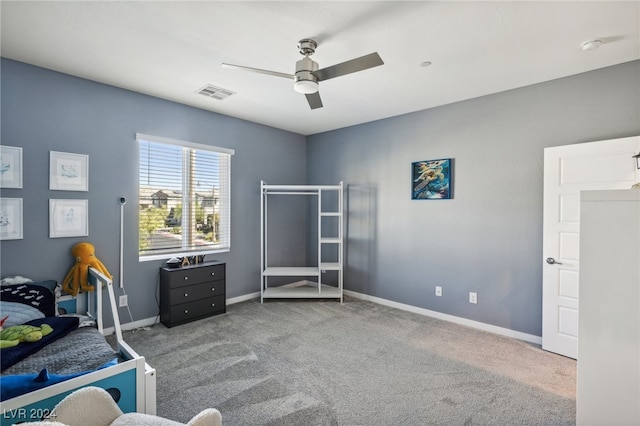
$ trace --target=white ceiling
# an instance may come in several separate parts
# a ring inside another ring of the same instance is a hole
[[[1,1],[1,56],[27,63],[224,114],[307,135],[420,110],[567,76],[640,58],[640,2],[598,1],[575,2],[561,1],[468,1],[428,1],[318,2],[296,1],[269,2],[211,1],[88,1]],[[319,83],[324,108],[311,110],[304,96],[294,91],[291,80],[220,67],[225,62],[293,74],[296,61],[301,58],[296,46],[302,38],[314,38],[319,45],[313,58],[322,68],[376,51],[386,63],[382,66]],[[208,83],[237,93],[222,101],[195,93]],[[598,50],[584,52],[579,46],[592,38],[604,41]],[[420,66],[425,60],[433,63],[428,67]]]

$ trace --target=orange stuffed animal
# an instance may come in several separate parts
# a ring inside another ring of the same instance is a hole
[[[87,242],[82,242],[77,244],[72,248],[71,253],[75,257],[76,261],[66,276],[62,283],[62,290],[73,296],[77,295],[79,290],[88,291],[94,290],[94,286],[88,284],[88,268],[92,267],[107,276],[112,277],[107,269],[95,255],[95,247],[91,244]]]

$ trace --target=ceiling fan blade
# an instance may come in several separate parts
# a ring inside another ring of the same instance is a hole
[[[312,72],[313,75],[316,76],[319,81],[322,81],[341,76],[375,67],[384,64],[384,63],[376,51],[370,54],[354,59]]]
[[[306,97],[310,107],[312,109],[322,108],[323,106],[321,98],[319,94],[319,92],[309,94],[305,94]]]
[[[221,65],[223,68],[238,69],[258,73],[279,77],[290,79],[294,79],[296,77],[291,74],[283,73],[255,68],[238,65],[228,64],[223,62]]]

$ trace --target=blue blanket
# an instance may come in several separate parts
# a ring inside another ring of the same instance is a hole
[[[0,354],[1,366],[1,370],[3,371],[52,342],[68,334],[69,332],[78,328],[79,320],[75,317],[45,317],[47,318],[38,319],[27,322],[26,325],[40,326],[45,323],[53,328],[53,332],[45,336],[40,340],[36,342],[22,342],[16,346],[2,349]]]
[[[40,373],[0,376],[0,401],[4,401],[21,395],[77,377],[93,372],[91,370],[70,374],[49,374],[48,369],[42,369]],[[117,358],[114,359],[100,366],[97,370],[117,365]]]

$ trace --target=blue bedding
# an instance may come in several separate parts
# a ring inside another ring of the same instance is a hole
[[[47,323],[54,331],[37,342],[23,342],[13,347],[1,349],[0,356],[1,369],[0,382],[0,402],[102,369],[118,364],[118,353],[105,339],[101,332],[97,330],[93,324],[88,324],[77,316],[56,316],[56,306],[55,291],[57,284],[54,280],[37,283],[7,284],[0,285],[0,318],[7,316],[4,327],[23,324],[37,326]]]
[[[43,324],[47,324],[53,328],[53,332],[45,336],[39,341],[31,343],[27,342],[23,342],[13,347],[5,348],[1,349],[0,355],[1,363],[1,370],[3,371],[28,356],[38,351],[50,343],[66,335],[73,330],[78,329],[79,320],[75,317],[46,317],[48,318],[37,319],[29,321],[24,324],[38,326]]]
[[[70,374],[50,374],[46,368],[39,373],[3,376],[0,376],[0,401],[4,401],[24,394],[30,392],[90,373],[96,370],[87,370],[82,372]],[[97,370],[117,365],[117,358],[112,359],[114,360],[109,361],[97,368]]]

